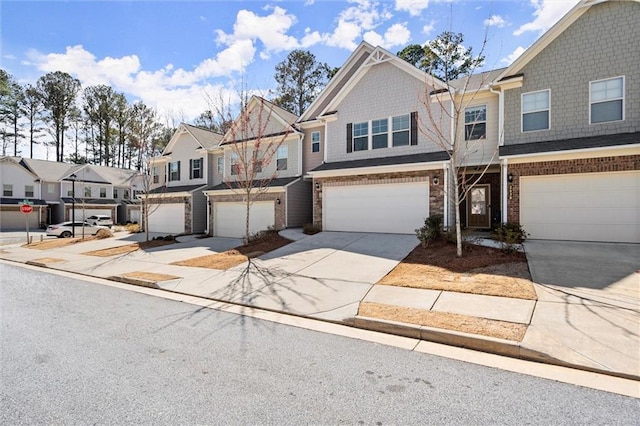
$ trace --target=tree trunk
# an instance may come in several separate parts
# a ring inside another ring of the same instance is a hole
[[[246,194],[246,207],[245,236],[244,240],[245,244],[249,244],[249,234],[250,226],[249,228],[250,220],[250,189]]]
[[[461,228],[460,211],[461,203],[460,198],[459,179],[458,175],[457,170],[454,164],[454,160],[452,158],[450,169],[451,169],[450,174],[451,174],[454,188],[455,216],[456,247],[456,253],[458,257],[462,257],[462,241]]]

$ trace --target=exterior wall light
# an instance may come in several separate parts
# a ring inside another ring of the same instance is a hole
[[[511,183],[513,183],[514,178],[513,174],[509,173],[507,179],[508,177],[508,182]]]

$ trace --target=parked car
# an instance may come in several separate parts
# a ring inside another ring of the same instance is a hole
[[[96,225],[105,226],[110,228],[114,224],[112,219],[110,216],[106,215],[92,215],[86,219],[86,222],[91,223],[89,224]]]
[[[48,226],[46,230],[46,236],[55,236],[61,238],[70,238],[73,234],[73,230],[75,227],[75,233],[76,237],[84,235],[94,235],[101,229],[106,229],[106,227],[91,224],[87,222],[84,222],[84,232],[83,229],[83,222],[73,222],[70,221]]]

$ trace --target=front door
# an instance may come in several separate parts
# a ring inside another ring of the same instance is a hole
[[[490,185],[475,185],[470,190],[467,197],[467,228],[490,228],[491,224],[490,193]]]

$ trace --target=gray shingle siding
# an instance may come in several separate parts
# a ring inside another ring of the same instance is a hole
[[[505,144],[518,144],[620,133],[632,133],[640,130],[640,29],[640,3],[625,1],[595,4],[523,68],[524,80],[522,88],[505,91]],[[589,83],[594,80],[625,76],[625,121],[589,125]],[[545,89],[550,89],[550,130],[521,133],[521,94]]]

